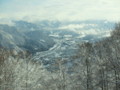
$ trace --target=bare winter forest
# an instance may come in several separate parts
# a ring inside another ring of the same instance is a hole
[[[41,62],[33,60],[31,55],[26,52],[15,54],[14,51],[7,50],[2,48],[0,50],[0,90],[120,90],[120,24],[116,24],[116,25],[115,29],[111,32],[111,36],[102,40],[92,43],[87,42],[79,45],[78,51],[75,56],[72,56],[72,63],[73,63],[72,67],[68,69],[64,64],[64,62],[70,61],[69,60],[59,59],[57,63],[56,61],[55,67],[57,67],[57,69],[50,71],[45,68]]]

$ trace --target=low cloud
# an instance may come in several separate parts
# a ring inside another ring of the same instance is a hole
[[[95,24],[70,24],[68,25],[59,27],[59,29],[71,29],[69,30],[74,29],[72,30],[77,29],[81,29],[88,26],[98,26]]]

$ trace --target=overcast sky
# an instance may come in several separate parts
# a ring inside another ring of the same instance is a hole
[[[0,20],[1,18],[14,19],[18,19],[41,20],[66,20],[70,21],[75,20],[82,20],[95,19],[99,20],[100,19],[115,20],[119,21],[120,19],[120,0],[0,0]]]

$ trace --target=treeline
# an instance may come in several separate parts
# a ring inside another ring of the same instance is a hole
[[[26,53],[22,53],[16,54],[12,51],[8,51],[3,49],[0,49],[0,90],[120,90],[120,24],[116,24],[115,31],[114,29],[111,33],[111,37],[105,39],[94,43],[88,43],[90,42],[84,43],[79,45],[79,50],[76,56],[71,57],[72,61],[71,60],[72,66],[73,67],[69,68],[64,64],[70,60],[58,59],[57,62],[53,65],[58,69],[51,72],[49,71],[41,64],[43,63],[36,61],[32,60],[30,54]]]
[[[13,51],[8,51],[4,49],[0,49],[0,90],[45,90],[42,88],[46,86],[45,85],[41,85],[50,78],[48,78],[49,72],[43,68],[43,65],[39,62],[32,60],[30,55],[27,54],[29,53],[21,53],[15,54],[15,52]]]

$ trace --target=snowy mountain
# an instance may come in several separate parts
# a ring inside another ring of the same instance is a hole
[[[77,43],[78,44],[79,44],[83,42],[89,42],[87,41],[94,42],[110,36],[110,33],[114,26],[114,22],[109,22],[104,20],[102,21],[90,21],[74,22],[59,22],[59,24],[56,28],[56,24],[54,28],[53,26],[55,25],[53,23],[52,27],[47,27],[47,31],[48,29],[50,32],[49,36],[55,41],[55,45],[53,47],[46,51],[41,52],[37,52],[34,57],[35,60],[41,60],[44,64],[45,66],[50,68],[52,65],[50,64],[54,64],[58,59],[66,59],[71,60],[70,56],[74,56],[74,54],[76,54],[78,47]],[[48,22],[51,23],[48,25],[51,25],[52,22]],[[45,28],[43,27],[46,31],[46,26]],[[39,25],[41,24],[40,22]],[[68,64],[67,62],[66,64]]]
[[[71,50],[74,49],[75,49],[76,44],[80,42],[86,41],[90,41],[93,42],[102,38],[110,36],[110,32],[112,28],[113,30],[114,24],[114,22],[110,22],[105,20],[97,20],[79,21],[63,22],[57,21],[49,21],[45,20],[45,21],[34,22],[20,21],[13,21],[14,25],[12,26],[7,25],[5,24],[1,24],[0,27],[0,46],[3,47],[12,49],[23,50],[27,50],[33,53],[44,53],[40,51],[45,51],[45,54],[47,53],[51,56],[50,52],[51,53],[56,53],[55,57],[56,56],[61,55],[57,53],[59,52],[63,52],[64,54],[64,56],[67,52],[69,56],[69,53],[73,51]],[[71,51],[69,52],[68,53],[69,48]],[[38,56],[40,56],[39,54]],[[47,54],[46,56],[48,56]],[[54,54],[53,55],[54,57]]]
[[[27,26],[27,24],[25,29],[23,26],[23,30],[21,26],[20,29],[17,25],[13,26],[4,25],[0,25],[0,46],[3,47],[11,49],[23,50],[27,50],[31,52],[32,53],[34,53],[38,51],[41,52],[39,51],[43,51],[47,50],[54,45],[54,43],[53,38],[52,40],[48,34],[48,32],[45,32],[41,30],[38,31],[38,28],[37,30],[34,28],[35,30],[37,31],[34,31],[32,30],[31,32],[30,28],[33,26],[30,27]]]
[[[111,31],[114,27],[114,22],[110,22],[105,20],[100,20],[82,21],[63,22],[57,21],[49,21],[45,20],[47,21],[32,22],[22,21],[13,21],[14,25],[12,26],[7,25],[3,24],[0,25],[0,46],[3,47],[11,49],[21,50],[26,50],[34,54],[33,58],[35,59],[33,60],[41,61],[46,67],[47,68],[53,70],[55,70],[51,68],[55,68],[51,65],[56,63],[58,59],[67,59],[67,61],[71,61],[66,63],[67,65],[68,66],[72,64],[72,59],[71,57],[75,55],[78,50],[78,44],[82,43],[83,42],[94,42],[110,36],[110,33]]]

